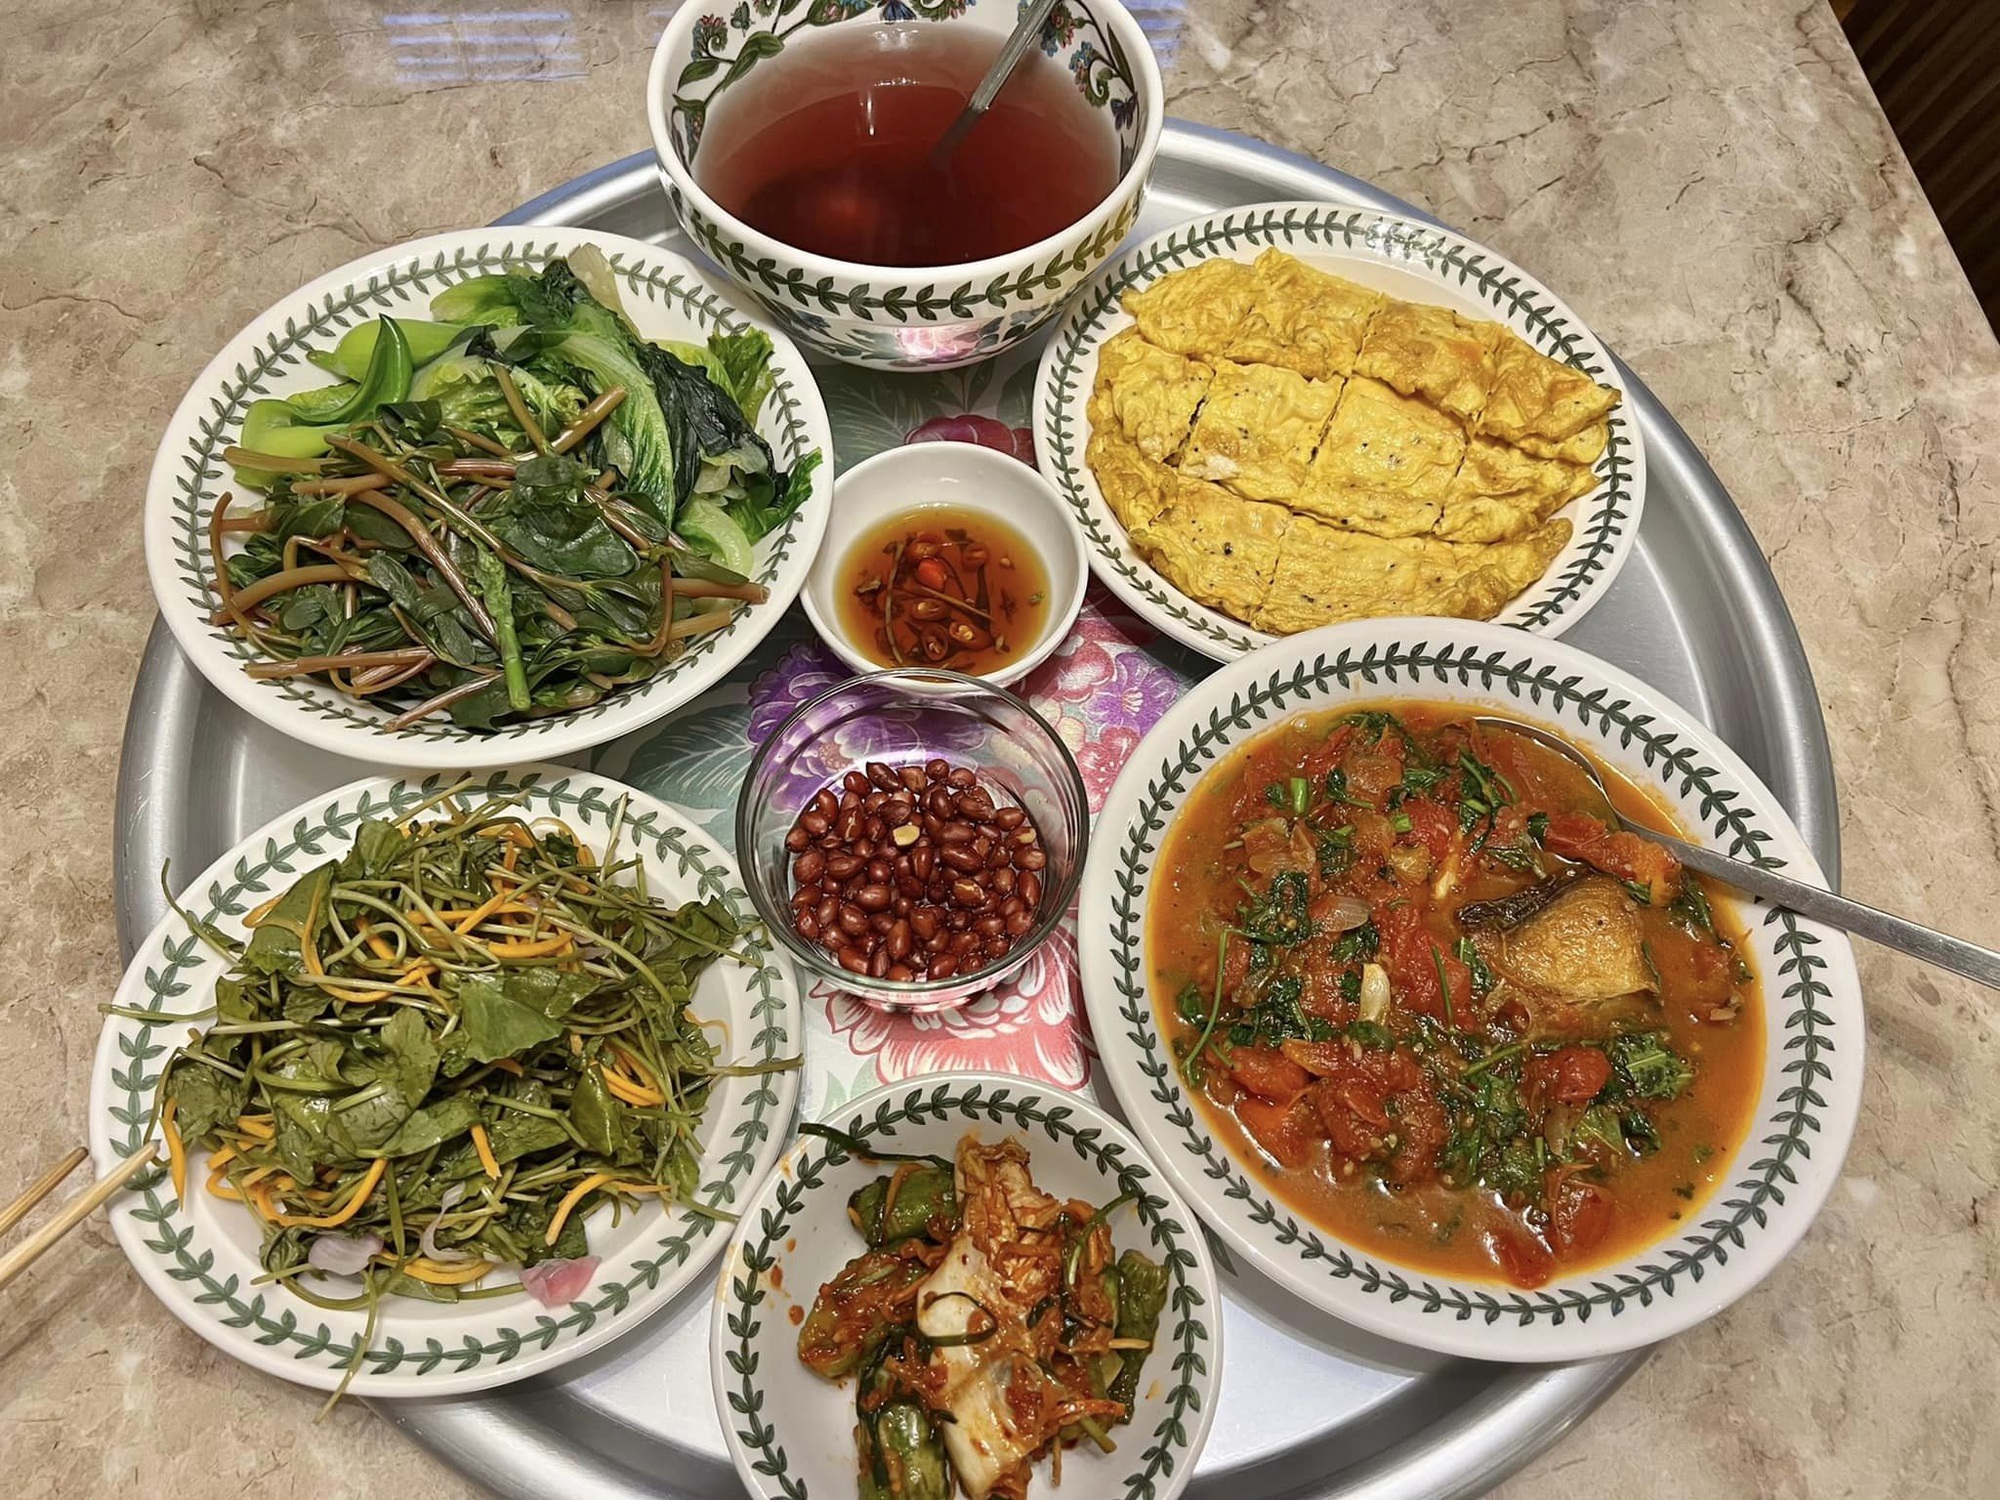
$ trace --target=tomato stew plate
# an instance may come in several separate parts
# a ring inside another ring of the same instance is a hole
[[[1374,1334],[1455,1356],[1528,1362],[1586,1359],[1646,1345],[1698,1324],[1745,1294],[1776,1266],[1804,1234],[1833,1186],[1858,1116],[1865,1040],[1861,995],[1847,937],[1781,908],[1734,899],[1741,948],[1762,984],[1763,1059],[1745,1132],[1681,1219],[1622,1259],[1564,1272],[1535,1289],[1419,1269],[1341,1239],[1274,1194],[1244,1145],[1226,1145],[1208,1125],[1208,1101],[1192,1098],[1155,1008],[1146,920],[1176,817],[1231,751],[1297,715],[1406,701],[1431,703],[1538,724],[1583,747],[1671,813],[1696,841],[1819,884],[1824,880],[1800,835],[1756,775],[1692,716],[1630,676],[1572,648],[1497,625],[1391,618],[1303,633],[1231,663],[1192,689],[1139,744],[1099,816],[1081,898],[1079,942],[1086,998],[1102,1071],[1153,1161],[1230,1248],[1306,1302]]]

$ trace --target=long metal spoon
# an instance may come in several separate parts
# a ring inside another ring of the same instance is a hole
[[[1612,806],[1611,815],[1617,825],[1672,852],[1685,867],[1780,906],[1974,980],[1991,988],[2000,989],[2000,953],[1672,836],[1626,823]],[[1611,798],[1595,766],[1583,754],[1556,735],[1528,724],[1482,715],[1471,721],[1486,729],[1521,735],[1557,752],[1581,768],[1610,807]]]
[[[960,114],[932,148],[928,158],[933,167],[943,169],[950,157],[981,117],[988,111],[1001,90],[1030,47],[1038,41],[1043,26],[1059,0],[1036,0],[1021,16],[996,59],[987,71]]]

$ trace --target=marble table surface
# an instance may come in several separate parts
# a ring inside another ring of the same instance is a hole
[[[1639,372],[1704,450],[1747,516],[1797,616],[1832,731],[1848,891],[1979,938],[2000,918],[2000,428],[2000,351],[1826,4],[1804,0],[1148,0],[1176,115],[1256,135],[1377,182],[1536,270]],[[112,798],[125,707],[150,621],[137,512],[157,431],[210,352],[277,295],[368,248],[489,218],[647,140],[637,99],[667,3],[524,7],[449,0],[407,12],[380,0],[20,0],[0,41],[0,874],[0,1025],[10,1066],[0,1094],[0,1199],[82,1136],[89,1057],[120,966],[112,916]],[[1675,1340],[1571,1435],[1500,1490],[1504,1496],[1917,1496],[1992,1493],[2000,1469],[2000,1037],[1991,996],[1904,960],[1860,952],[1872,1020],[1867,1102],[1843,1180],[1811,1236],[1762,1289],[1703,1329]],[[99,1223],[0,1296],[0,1467],[14,1496],[460,1496],[471,1487],[357,1403],[314,1425],[318,1397],[243,1370],[183,1329],[144,1291]]]

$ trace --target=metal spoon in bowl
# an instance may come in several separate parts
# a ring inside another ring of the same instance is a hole
[[[1559,753],[1583,770],[1608,805],[1614,824],[1667,849],[1688,869],[1731,885],[1736,889],[2000,990],[2000,953],[1672,836],[1626,823],[1617,813],[1599,773],[1587,757],[1558,736],[1533,726],[1495,717],[1479,716],[1471,721],[1489,731],[1502,731],[1522,736]]]
[[[1058,0],[1036,0],[1021,15],[1000,52],[983,77],[962,111],[929,152],[931,167],[942,170],[953,153],[992,104],[1012,73],[1035,42]]]

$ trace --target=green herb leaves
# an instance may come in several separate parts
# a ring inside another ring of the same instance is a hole
[[[1658,1100],[1675,1100],[1694,1080],[1693,1066],[1672,1050],[1664,1033],[1648,1032],[1626,1032],[1616,1036],[1605,1049],[1613,1067],[1613,1082],[1607,1086],[1606,1095],[1614,1100],[1630,1098]]]
[[[512,1057],[563,1034],[563,1019],[578,1000],[595,985],[585,976],[565,975],[548,968],[527,968],[496,979],[482,977],[463,982],[458,991],[464,1050],[476,1061],[489,1062]]]
[[[1499,808],[1515,801],[1513,788],[1503,775],[1481,762],[1468,751],[1461,750],[1457,759],[1457,768],[1461,775],[1461,790],[1458,806],[1460,827],[1468,832],[1482,822],[1490,823]]]
[[[584,496],[590,476],[584,466],[563,456],[551,454],[525,460],[516,467],[513,486],[481,510],[481,519],[512,551],[537,568],[581,580],[622,578],[640,567],[640,555],[606,523],[603,511]]]
[[[170,1059],[161,1092],[188,1147],[219,1152],[222,1195],[251,1200],[265,1232],[264,1261],[270,1269],[295,1269],[317,1228],[379,1235],[386,1245],[365,1270],[376,1289],[449,1300],[460,1295],[416,1249],[524,1265],[587,1251],[585,1220],[605,1195],[648,1184],[670,1200],[690,1190],[698,1177],[696,1134],[714,1073],[713,1046],[687,1011],[694,984],[739,938],[729,908],[716,900],[670,910],[623,880],[629,865],[597,863],[564,832],[534,830],[503,801],[407,825],[364,820],[346,857],[307,872],[260,914],[238,965],[216,988],[217,1024]],[[598,1181],[557,1227],[558,1208],[580,1181]]]
[[[1287,1040],[1326,1041],[1335,1036],[1335,1027],[1322,1017],[1308,1013],[1302,1005],[1303,983],[1296,975],[1286,974],[1270,979],[1254,1003],[1232,1014],[1227,1034],[1232,1046],[1277,1047]]]
[[[1254,943],[1270,946],[1287,946],[1303,942],[1312,935],[1314,927],[1308,911],[1310,890],[1306,874],[1288,870],[1273,877],[1269,890],[1261,896],[1253,894],[1238,908],[1237,927],[1242,935]]]
[[[326,896],[337,867],[330,863],[317,868],[291,886],[265,916],[256,924],[242,959],[248,968],[268,975],[297,969],[302,959],[301,939],[317,940],[317,934],[326,917]]]
[[[1331,957],[1338,963],[1362,963],[1374,958],[1380,947],[1380,932],[1372,919],[1342,935],[1332,945]]]

